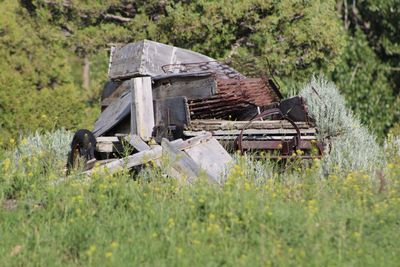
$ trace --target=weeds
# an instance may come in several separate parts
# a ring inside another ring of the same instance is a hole
[[[167,176],[164,171],[152,164],[134,174],[124,171],[113,175],[105,173],[93,175],[91,179],[83,179],[76,174],[60,183],[52,183],[59,170],[55,168],[65,163],[65,158],[54,158],[54,164],[43,166],[44,160],[24,161],[25,166],[20,162],[23,157],[20,153],[8,152],[1,160],[1,170],[0,197],[2,205],[0,209],[0,234],[2,238],[0,257],[4,266],[60,265],[119,266],[129,265],[164,266],[185,266],[224,265],[233,266],[320,265],[345,265],[396,266],[400,259],[400,240],[397,236],[400,210],[400,168],[392,154],[381,178],[370,172],[354,171],[346,173],[332,171],[328,177],[321,177],[322,160],[315,160],[308,165],[294,164],[283,170],[281,166],[268,161],[254,161],[248,157],[236,156],[236,163],[229,173],[226,184],[222,187],[209,184],[201,179],[190,185],[183,185]],[[387,144],[385,153],[393,153],[393,142],[397,144],[395,138]],[[30,151],[34,157],[39,157],[37,152]],[[33,149],[41,150],[44,146],[40,145]]]
[[[125,170],[115,174],[95,173],[88,179],[74,172],[68,179],[58,180],[63,174],[71,134],[63,130],[43,135],[39,134],[13,141],[15,150],[0,152],[0,234],[1,238],[0,257],[3,266],[222,266],[351,266],[397,266],[400,259],[400,239],[398,235],[400,218],[400,137],[390,136],[381,149],[375,140],[344,107],[344,103],[334,86],[319,78],[315,78],[302,92],[320,129],[320,138],[330,142],[330,152],[321,160],[313,160],[307,164],[296,162],[284,165],[266,160],[255,161],[249,156],[235,156],[235,164],[230,171],[224,186],[211,185],[202,178],[187,186],[170,177],[156,164],[150,163],[143,169],[131,173]],[[168,168],[168,160],[160,165]]]

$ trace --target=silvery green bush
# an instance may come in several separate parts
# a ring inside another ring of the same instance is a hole
[[[308,109],[311,116],[315,121],[318,131],[318,139],[327,144],[326,151],[321,163],[322,171],[327,174],[335,170],[340,171],[346,171],[359,170],[372,171],[379,167],[383,161],[382,151],[379,146],[374,135],[372,135],[366,127],[361,124],[358,118],[356,118],[350,110],[346,108],[345,101],[334,84],[326,80],[323,76],[317,77],[314,76],[308,84],[298,93],[305,98],[307,103]]]
[[[38,132],[24,137],[20,137],[20,139],[16,148],[13,153],[13,158],[15,163],[18,164],[23,158],[28,159],[32,159],[39,160],[43,166],[50,167],[60,167],[65,164],[67,160],[67,156],[72,138],[73,137],[73,133],[64,129],[58,129],[52,132],[47,132],[42,134]]]

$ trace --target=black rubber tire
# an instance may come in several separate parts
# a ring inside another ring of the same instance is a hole
[[[77,167],[77,162],[78,156],[86,161],[88,161],[95,158],[96,138],[92,132],[86,129],[79,129],[74,135],[73,139],[71,143],[71,149],[68,154],[67,170],[67,174],[69,174],[71,170]]]

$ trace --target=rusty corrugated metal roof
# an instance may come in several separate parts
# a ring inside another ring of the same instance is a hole
[[[259,106],[261,107],[269,105],[279,100],[272,88],[266,83],[264,79],[260,78],[232,79],[227,79],[217,78],[217,94],[211,97],[201,99],[197,100],[193,100],[188,102],[191,115],[194,119],[215,118],[228,118],[235,113],[240,112],[251,106]]]

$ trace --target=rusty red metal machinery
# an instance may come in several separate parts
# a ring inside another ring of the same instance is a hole
[[[323,145],[317,141],[315,125],[309,116],[304,99],[297,96],[287,99],[282,99],[279,90],[272,80],[267,77],[259,78],[248,78],[243,75],[237,75],[227,72],[224,64],[213,61],[208,64],[206,62],[168,65],[163,67],[164,70],[186,73],[193,71],[204,70],[211,71],[216,82],[216,90],[214,94],[207,97],[190,99],[187,95],[187,108],[190,115],[190,120],[186,121],[183,134],[190,138],[203,131],[209,131],[232,151],[236,150],[242,153],[250,152],[267,155],[271,158],[285,159],[294,157],[306,159],[320,157],[323,151]]]

